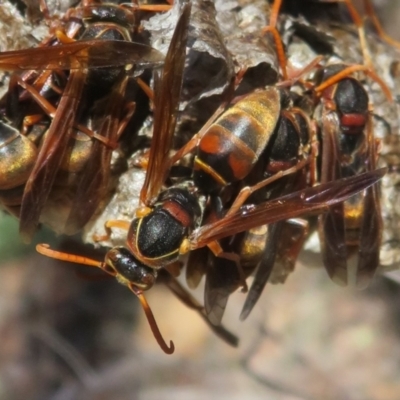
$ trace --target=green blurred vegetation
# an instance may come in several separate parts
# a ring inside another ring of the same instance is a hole
[[[36,244],[44,242],[53,245],[59,242],[59,239],[49,230],[41,227],[35,235],[31,244],[24,244],[19,234],[18,220],[4,213],[0,213],[0,257],[1,255],[0,263],[3,263],[7,261],[23,258],[35,251]]]

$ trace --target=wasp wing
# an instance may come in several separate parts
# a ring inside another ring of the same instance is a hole
[[[108,67],[127,66],[135,64],[145,68],[156,67],[161,67],[165,57],[157,50],[147,45],[139,43],[125,41],[92,39],[93,40],[82,40],[71,43],[47,47],[40,47],[28,49],[4,52],[0,53],[0,70],[71,70],[93,68]]]
[[[155,79],[154,118],[153,136],[151,144],[147,172],[140,196],[141,200],[144,204],[148,204],[155,200],[165,180],[169,161],[169,153],[172,146],[172,142],[176,124],[176,116],[178,109],[184,70],[186,50],[187,35],[191,8],[190,4],[186,4],[180,17],[173,35],[165,61],[161,81],[157,74]]]
[[[257,269],[254,279],[247,296],[240,315],[240,320],[245,320],[248,316],[261,295],[270,276],[275,263],[275,261],[278,249],[278,244],[282,231],[284,221],[280,221],[272,224],[268,227],[268,236],[265,249],[262,257]]]
[[[366,189],[381,179],[386,172],[385,167],[374,171],[368,172],[349,178],[345,178],[298,191],[282,197],[254,206],[244,206],[235,214],[229,215],[218,221],[203,226],[195,230],[189,238],[191,249],[203,247],[212,242],[253,228],[258,226],[296,217],[305,214],[326,212],[330,206],[344,201],[355,194]]]
[[[210,323],[216,326],[220,325],[222,320],[229,297],[233,292],[239,288],[242,282],[237,267],[234,262],[233,262],[224,258],[215,257],[212,253],[208,256],[210,257],[207,269],[204,298],[204,304],[206,313]]]
[[[279,221],[268,226],[268,233],[262,258],[261,259],[258,265],[253,282],[251,286],[241,313],[239,318],[242,320],[246,319],[261,295],[269,279],[275,264],[276,258],[280,251],[282,251],[279,245],[284,242],[282,239],[282,233],[285,225],[285,221]],[[270,191],[270,197],[276,198],[294,191],[305,187],[307,179],[306,178],[306,170],[302,169],[294,175],[286,177],[286,182],[282,181],[279,185]]]
[[[104,198],[108,188],[112,150],[113,149],[98,140],[93,139],[92,149],[84,168],[83,174],[78,185],[77,191],[72,204],[70,213],[66,222],[65,233],[72,234],[80,230],[91,218]],[[124,95],[128,80],[126,76],[116,84],[109,96],[105,97],[105,104],[101,103],[97,103],[95,107],[93,124],[96,133],[110,143],[116,143],[118,139],[118,130],[124,107]]]
[[[76,114],[85,82],[85,72],[78,70],[71,73],[62,96],[59,103],[56,114],[51,123],[41,148],[35,165],[26,184],[22,200],[20,215],[20,231],[21,235],[25,241],[30,241],[37,227],[41,212],[50,192],[52,187],[66,150],[68,141],[73,133],[73,127],[75,120]]]
[[[343,285],[347,285],[347,257],[345,227],[345,218],[344,203],[339,203],[329,208],[327,212],[319,216],[319,232],[323,262],[329,276],[336,282]],[[339,132],[339,123],[337,114],[332,112],[325,112],[322,118],[322,154],[321,183],[326,183],[341,178],[341,168],[339,156],[339,146],[338,142]]]
[[[363,217],[360,232],[356,285],[360,289],[367,287],[374,275],[380,263],[380,249],[381,245],[383,224],[380,203],[379,186],[375,185],[366,190],[363,205]],[[376,162],[375,158],[377,154],[375,141],[372,126],[371,116],[369,116],[366,127],[367,131],[367,138],[368,148],[366,165],[368,170],[375,169]]]
[[[196,289],[198,286],[203,276],[206,275],[209,252],[208,248],[204,247],[199,249],[194,250],[189,253],[188,260],[186,264],[186,281],[190,289]]]

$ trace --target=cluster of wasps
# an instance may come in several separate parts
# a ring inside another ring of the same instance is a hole
[[[154,123],[148,151],[143,151],[145,178],[140,194],[140,204],[131,220],[107,220],[104,237],[94,238],[100,242],[108,238],[113,230],[126,230],[126,246],[109,249],[103,262],[56,251],[43,244],[37,246],[38,252],[52,258],[99,268],[125,285],[139,298],[155,337],[164,353],[172,354],[175,346],[164,341],[143,293],[160,280],[187,305],[197,311],[217,334],[230,344],[237,345],[237,338],[220,324],[230,294],[240,288],[247,295],[240,318],[246,319],[268,282],[284,281],[293,268],[309,233],[318,229],[323,263],[331,279],[342,285],[352,283],[361,288],[368,286],[378,266],[382,232],[382,221],[378,181],[384,176],[386,169],[377,169],[378,143],[374,136],[372,106],[363,83],[352,74],[362,72],[379,85],[390,101],[390,91],[369,65],[326,64],[320,55],[303,69],[289,72],[277,24],[282,1],[272,1],[270,23],[260,35],[272,35],[280,63],[280,77],[274,85],[238,94],[237,89],[246,76],[245,69],[235,73],[219,107],[199,131],[179,149],[174,147],[191,15],[191,1],[182,1],[172,5],[180,12],[166,56],[149,45],[140,26],[143,13],[168,11],[172,4],[159,5],[83,0],[52,27],[52,34],[35,48],[0,53],[0,69],[12,72],[8,91],[0,102],[0,201],[5,210],[19,218],[21,236],[29,241],[48,211],[50,201],[64,216],[62,230],[67,233],[79,232],[98,213],[109,187],[113,152],[121,145],[121,138],[130,134],[131,122],[139,105],[135,96],[142,90],[150,99]],[[176,278],[182,269],[184,253],[188,286],[194,289],[205,275],[205,297],[203,307]],[[348,7],[363,37],[362,25],[350,1],[345,1]],[[150,69],[152,73],[152,90],[145,81]],[[247,287],[246,278],[255,273],[251,288]],[[62,201],[67,191],[70,197],[67,208]],[[41,0],[41,9],[46,12],[46,2]]]

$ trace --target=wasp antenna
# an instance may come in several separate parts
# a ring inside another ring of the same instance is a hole
[[[146,316],[154,336],[161,349],[167,354],[173,354],[175,350],[174,342],[170,341],[169,347],[162,336],[155,319],[150,307],[142,291],[136,288],[134,285],[130,284],[129,287],[132,292],[138,297]]]
[[[374,70],[367,69],[365,72],[369,77],[378,83],[389,102],[393,103],[394,101],[393,96],[388,86],[387,85],[379,76]]]
[[[371,70],[367,67],[363,65],[351,65],[325,81],[314,89],[317,92],[322,92],[322,91],[338,82],[342,79],[346,77],[355,72],[362,71],[372,79],[378,83],[389,102],[393,102],[393,97],[390,90],[386,84],[375,72]]]
[[[82,264],[87,266],[96,267],[104,270],[102,262],[85,257],[79,256],[72,254],[52,250],[48,244],[38,244],[36,247],[36,251],[41,254],[47,257],[59,260],[78,264]]]

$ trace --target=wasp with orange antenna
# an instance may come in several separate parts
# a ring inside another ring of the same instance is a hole
[[[122,229],[127,231],[126,248],[114,248],[106,255],[105,262],[79,259],[79,262],[102,269],[114,276],[136,294],[140,294],[152,286],[160,269],[168,269],[177,261],[180,255],[208,246],[217,257],[236,260],[235,255],[225,253],[219,244],[218,240],[267,224],[274,223],[301,215],[324,212],[332,205],[343,201],[374,184],[383,176],[386,170],[376,170],[346,179],[341,179],[324,184],[295,191],[272,200],[254,204],[244,204],[251,194],[287,174],[292,174],[300,170],[314,159],[313,155],[292,167],[287,168],[283,173],[278,172],[260,183],[247,188],[238,195],[232,206],[222,218],[212,222],[203,222],[203,212],[205,203],[215,190],[208,191],[198,178],[173,185],[167,189],[163,188],[171,165],[195,147],[198,140],[216,121],[212,118],[190,144],[171,157],[170,153],[175,128],[185,56],[180,50],[183,40],[181,31],[187,22],[188,12],[186,7],[174,35],[165,63],[162,80],[155,76],[154,117],[153,133],[145,182],[140,195],[143,206],[137,209],[135,218],[131,221],[110,220],[106,222],[106,230]],[[38,251],[47,256],[68,261],[70,256],[73,262],[75,256],[49,250],[45,245],[38,245]],[[164,351],[171,352],[171,347],[164,342],[153,324],[152,318],[147,315],[156,337]],[[273,119],[278,120],[281,110],[281,103],[274,105]],[[253,165],[247,166],[249,173]],[[268,130],[267,137],[273,134]],[[265,146],[261,146],[260,155]]]
[[[263,186],[282,176],[279,172],[270,180],[245,189],[233,206],[221,219],[210,223],[203,223],[204,194],[198,184],[188,181],[165,190],[161,190],[171,160],[165,143],[169,143],[174,129],[174,123],[170,118],[168,124],[160,116],[172,115],[170,102],[166,111],[158,106],[157,99],[163,99],[162,95],[155,95],[155,116],[154,133],[145,184],[142,191],[142,197],[145,208],[138,208],[136,218],[131,221],[110,220],[106,222],[106,229],[122,229],[127,231],[127,248],[131,256],[126,261],[139,269],[146,268],[147,273],[153,273],[155,278],[159,269],[168,268],[179,259],[180,255],[208,246],[215,256],[235,261],[237,254],[223,252],[218,240],[267,224],[271,224],[299,216],[327,211],[330,205],[336,204],[377,182],[385,174],[384,170],[370,172],[347,179],[339,180],[301,190],[258,204],[243,205],[244,199]],[[135,283],[133,273],[123,279],[117,274],[118,280],[131,288]],[[51,257],[63,259],[64,255],[48,251],[39,246],[38,251]],[[302,170],[305,165],[289,167],[287,174]],[[164,88],[163,79],[161,93],[172,93]],[[106,264],[97,262],[97,267],[102,268]],[[138,287],[143,284],[139,280]]]

